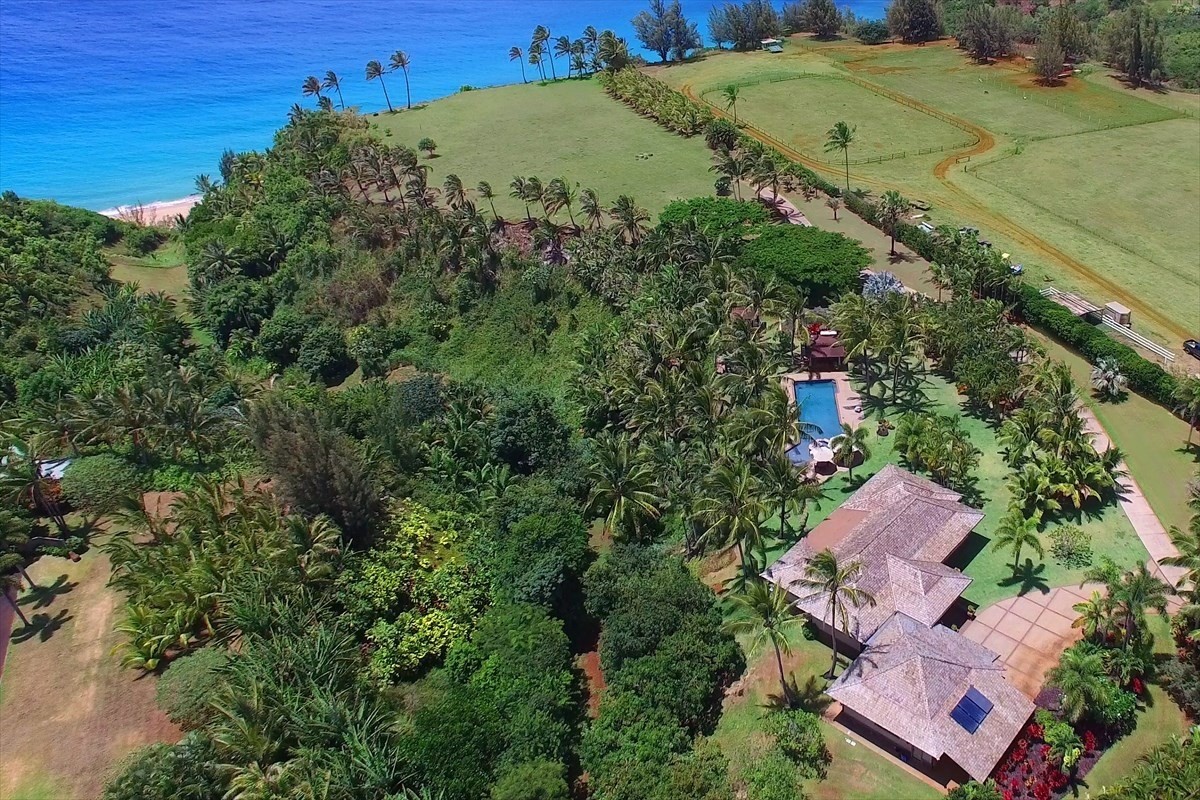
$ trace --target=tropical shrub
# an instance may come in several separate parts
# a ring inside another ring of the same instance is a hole
[[[61,484],[64,497],[76,508],[93,513],[102,514],[114,510],[124,498],[135,497],[140,493],[143,482],[137,470],[125,460],[116,456],[103,454],[73,459],[65,471]]]
[[[738,264],[805,290],[812,306],[826,305],[859,285],[861,271],[870,264],[870,255],[859,243],[840,234],[813,227],[788,225],[763,227],[757,230],[757,236],[745,244]]]
[[[857,25],[854,31],[854,37],[864,44],[870,45],[881,44],[889,40],[890,34],[886,21],[881,20],[865,20]]]
[[[354,362],[350,355],[342,332],[332,322],[322,322],[312,329],[303,337],[296,364],[313,378],[329,386],[341,383],[354,369]]]
[[[210,800],[225,793],[226,782],[218,763],[218,757],[211,741],[199,732],[188,733],[178,744],[155,743],[135,750],[120,764],[116,773],[107,783],[102,796],[103,800]]]
[[[700,197],[687,200],[680,200],[669,203],[660,214],[660,225],[670,225],[693,221],[698,228],[707,232],[711,236],[739,237],[745,233],[747,227],[767,223],[770,219],[769,213],[761,204],[749,201],[740,201],[729,198]]]
[[[814,713],[798,709],[788,709],[771,714],[767,717],[765,729],[775,737],[778,747],[796,766],[801,777],[807,779],[823,779],[826,775],[831,756],[826,747],[819,717]]]
[[[221,647],[209,646],[172,661],[156,683],[156,702],[172,721],[186,730],[200,729],[217,713],[214,705],[224,681],[222,671],[231,660],[230,654]]]
[[[566,769],[562,763],[544,760],[537,760],[519,764],[501,773],[491,789],[491,800],[570,800],[570,790],[566,780]]]
[[[881,301],[891,294],[903,292],[904,285],[895,274],[888,271],[872,272],[863,283],[862,295],[873,301]]]
[[[796,765],[777,747],[773,747],[744,770],[743,777],[749,797],[759,800],[805,800],[807,794],[803,791],[800,773]]]
[[[1091,565],[1092,558],[1091,535],[1078,526],[1072,525],[1063,525],[1054,529],[1050,534],[1051,545],[1050,549],[1053,556],[1063,565],[1070,568],[1081,568]]]

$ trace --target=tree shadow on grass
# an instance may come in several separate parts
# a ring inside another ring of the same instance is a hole
[[[792,671],[787,678],[787,695],[782,692],[768,694],[762,706],[770,710],[779,710],[795,708],[821,715],[834,701],[824,691],[827,682],[811,674],[802,685],[796,673]]]
[[[999,586],[1006,587],[1019,586],[1018,596],[1022,596],[1036,589],[1045,595],[1051,590],[1044,576],[1046,566],[1044,562],[1034,565],[1031,559],[1027,558],[1015,573],[1009,577],[999,582]]]
[[[67,622],[73,619],[66,609],[62,609],[52,617],[48,614],[44,613],[35,614],[30,620],[29,625],[22,627],[12,637],[13,643],[19,643],[31,640],[36,637],[42,642],[46,642]]]
[[[1189,446],[1186,442],[1180,447],[1175,449],[1175,452],[1179,453],[1185,456],[1191,455],[1193,462],[1200,464],[1200,442],[1194,442]]]
[[[35,609],[41,609],[52,605],[57,597],[67,594],[79,585],[77,581],[69,581],[67,574],[62,574],[51,584],[44,584],[32,587],[17,601],[22,605],[28,605]]]

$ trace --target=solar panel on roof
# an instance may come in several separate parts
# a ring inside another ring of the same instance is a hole
[[[950,713],[952,719],[971,734],[975,733],[995,705],[971,686]]]
[[[975,687],[971,686],[968,690],[966,696],[978,706],[985,715],[991,711],[994,706],[992,702],[978,691]]]
[[[959,725],[970,733],[975,733],[982,722],[973,718],[963,709],[961,701],[950,713],[950,717]]]

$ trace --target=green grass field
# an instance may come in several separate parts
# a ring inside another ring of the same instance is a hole
[[[701,138],[686,140],[670,133],[609,98],[594,80],[541,84],[517,85],[456,94],[421,109],[373,118],[388,142],[415,146],[422,137],[431,137],[438,143],[437,158],[421,161],[430,168],[430,184],[439,187],[447,174],[456,173],[467,187],[475,187],[481,179],[490,182],[497,195],[496,206],[501,214],[514,219],[524,215],[524,204],[507,196],[513,175],[536,176],[547,182],[555,176],[596,191],[604,205],[611,205],[619,194],[628,194],[654,215],[672,200],[712,194],[714,176],[708,172],[711,157]]]
[[[926,147],[937,147],[944,141],[917,131],[933,124],[961,142],[967,135],[912,108],[921,105],[982,128],[983,142],[957,163],[952,151],[851,166],[851,183],[879,193],[890,187],[933,204],[927,218],[935,224],[973,225],[1025,267],[1028,278],[1084,293],[1100,304],[1116,298],[1134,309],[1134,328],[1175,348],[1200,329],[1200,269],[1195,257],[1200,239],[1200,118],[1200,101],[1182,94],[1129,89],[1094,64],[1055,88],[1036,85],[1022,62],[977,65],[947,43],[919,47],[888,45],[869,48],[850,42],[819,43],[793,36],[782,54],[714,53],[692,63],[648,70],[676,88],[725,104],[715,92],[731,82],[743,87],[739,115],[767,133],[825,161],[834,161],[818,147],[835,116],[857,127],[858,140],[851,148],[850,159],[874,156],[880,147],[904,151],[909,133]],[[900,103],[863,88],[849,77],[903,95]],[[839,164],[816,165],[831,180],[841,181]],[[812,87],[822,95],[817,103],[796,87]],[[821,75],[821,79],[779,80],[796,75]]]
[[[813,75],[784,81],[760,83],[741,87],[737,106],[739,117],[770,132],[798,151],[826,161],[837,161],[841,156],[822,152],[827,132],[839,120],[853,119],[862,132],[855,142],[852,157],[858,160],[905,151],[954,147],[969,144],[970,136],[957,128],[918,110],[899,105],[883,96],[838,77]],[[717,89],[704,95],[705,99],[720,105],[724,102]],[[804,113],[779,115],[780,108],[804,109]]]

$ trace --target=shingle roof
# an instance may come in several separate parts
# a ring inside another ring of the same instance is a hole
[[[961,495],[891,464],[879,471],[834,512],[765,572],[763,576],[787,586],[797,599],[796,606],[812,616],[831,623],[826,598],[794,585],[804,575],[805,562],[826,546],[843,562],[860,561],[864,567],[854,585],[872,594],[875,606],[846,607],[850,618],[849,633],[862,643],[898,610],[932,626],[971,582],[965,575],[941,564],[981,520],[984,514],[961,503]]]
[[[941,625],[931,627],[904,614],[896,613],[872,635],[862,653],[827,690],[828,694],[848,708],[936,759],[946,754],[976,780],[985,780],[1034,711],[1034,703],[1003,679],[1003,668],[996,653]],[[970,732],[950,717],[950,713],[972,687],[994,705],[975,732]]]

